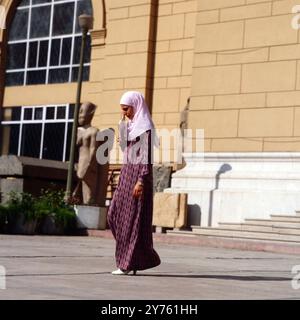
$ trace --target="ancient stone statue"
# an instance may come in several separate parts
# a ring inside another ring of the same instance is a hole
[[[180,122],[179,127],[181,132],[182,144],[182,150],[180,150],[180,154],[182,155],[182,152],[186,152],[186,147],[187,149],[188,143],[187,138],[185,134],[185,130],[188,129],[188,119],[190,103],[190,98],[188,98],[187,101],[187,103],[184,109],[180,114]],[[182,163],[176,165],[176,169],[178,170],[182,168],[186,165],[185,161],[182,157]]]
[[[86,205],[105,206],[107,182],[107,173],[108,169],[106,165],[101,165],[97,162],[96,155],[97,149],[101,143],[96,140],[99,130],[91,125],[92,120],[97,106],[90,102],[86,102],[81,105],[79,112],[77,138],[77,146],[79,149],[79,157],[77,166],[75,166],[77,172],[77,176],[79,180],[77,185],[73,193],[73,198],[77,199],[77,201]]]
[[[180,125],[181,135],[184,136],[184,130],[188,128],[188,118],[189,110],[190,98],[188,98],[187,103],[184,109],[180,114]]]

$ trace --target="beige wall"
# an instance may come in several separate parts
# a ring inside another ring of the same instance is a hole
[[[299,63],[300,55],[299,32],[291,27],[292,9],[300,1],[282,0],[198,0],[198,7],[194,67],[193,72],[190,123],[191,128],[203,127],[205,131],[207,151],[300,151],[300,82]]]
[[[107,36],[105,45],[98,59],[97,67],[99,79],[101,76],[103,80],[102,92],[99,92],[99,105],[101,110],[98,114],[97,123],[102,126],[115,126],[119,118],[119,101],[123,92],[127,90],[139,90],[146,94],[147,81],[149,77],[147,63],[151,54],[149,48],[150,26],[150,17],[151,3],[156,1],[144,0],[120,0],[118,1],[107,1]],[[185,107],[187,100],[190,95],[196,13],[197,1],[161,0],[158,10],[157,27],[157,41],[155,47],[156,52],[155,59],[155,69],[154,73],[152,114],[157,127],[179,127],[179,113]]]
[[[184,108],[191,93],[191,85],[197,6],[197,1],[160,0],[157,10],[157,20],[153,22],[150,18],[151,6],[157,1],[143,0],[117,0],[106,2],[107,12],[107,37],[102,51],[101,62],[98,66],[103,82],[102,92],[95,94],[99,99],[100,110],[94,123],[101,127],[115,127],[120,117],[119,99],[125,90],[139,90],[147,96],[152,94],[151,102],[152,115],[157,128],[166,128],[171,129],[179,127],[180,113]],[[157,25],[157,33],[155,46],[151,49],[151,40],[155,38],[151,31],[151,22]],[[149,66],[153,48],[156,52],[154,64]],[[148,82],[154,74],[152,87],[149,87]]]
[[[153,116],[156,121],[158,127],[165,126],[178,127],[180,117],[180,113],[184,108],[191,93],[191,81],[193,58],[197,1],[175,1],[161,0],[159,8],[157,36],[156,53],[155,78],[154,85]]]
[[[98,111],[94,120],[94,124],[103,127],[116,127],[120,116],[119,100],[124,91],[134,89],[146,93],[148,48],[151,2],[150,0],[131,1],[127,0],[118,1],[114,0],[112,1],[106,1],[107,17],[107,34],[104,46],[96,48],[93,52],[92,82],[94,86],[93,99],[99,106]]]
[[[157,1],[145,0],[114,0],[106,1],[106,21],[103,17],[102,1],[93,0],[95,19],[95,27],[92,33],[92,56],[90,81],[83,86],[83,100],[90,100],[99,106],[93,124],[101,128],[112,127],[116,128],[119,117],[119,98],[127,90],[139,90],[147,96],[151,104],[153,118],[157,127],[175,128],[179,126],[180,114],[191,95],[189,126],[194,129],[200,128],[205,130],[205,151],[300,151],[300,62],[300,45],[299,32],[291,27],[292,14],[291,9],[298,1],[282,0],[159,0],[156,43],[152,30],[157,20],[150,15],[157,11],[153,6]],[[75,98],[76,84],[63,84],[61,85],[33,86],[13,88],[6,88],[3,106],[74,102]],[[10,1],[1,1],[9,8]],[[156,54],[152,65],[154,49]]]

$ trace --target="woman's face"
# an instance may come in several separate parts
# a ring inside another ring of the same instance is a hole
[[[132,106],[126,105],[121,104],[121,107],[123,115],[127,117],[128,119],[132,120],[134,116],[134,110]]]

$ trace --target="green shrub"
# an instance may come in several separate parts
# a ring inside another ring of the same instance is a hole
[[[42,190],[42,195],[36,198],[28,193],[24,193],[10,192],[8,201],[4,206],[0,206],[0,232],[4,232],[4,230],[7,226],[8,232],[17,233],[23,233],[28,223],[32,222],[34,223],[35,233],[41,231],[43,224],[47,219],[55,222],[56,227],[66,233],[70,233],[75,229],[76,223],[76,215],[73,207],[65,203],[64,198],[64,191]],[[20,225],[25,227],[20,228]]]
[[[0,205],[0,232],[5,232],[6,230],[7,221],[7,217],[8,211],[6,207],[2,205]]]
[[[14,191],[11,191],[8,196],[9,196],[9,200],[7,201],[6,206],[9,218],[15,219],[23,216],[25,221],[25,222],[35,220],[34,203],[35,199],[34,198],[31,194],[27,193],[18,193]]]
[[[72,208],[73,209],[67,207],[63,208],[57,208],[55,212],[54,211],[55,216],[54,218],[57,224],[61,225],[64,229],[66,232],[70,232],[74,230],[76,226],[76,215],[74,209]]]
[[[65,203],[64,198],[64,191],[43,190],[41,196],[36,200],[35,207],[35,215],[40,218],[53,217],[56,225],[63,228],[66,231],[70,231],[75,227],[76,221],[76,215],[73,207]]]
[[[13,191],[8,194],[8,200],[5,205],[2,205],[0,211],[1,211],[0,226],[0,232],[10,233],[33,234],[36,222],[34,207],[34,198],[31,194],[27,193],[18,193]]]

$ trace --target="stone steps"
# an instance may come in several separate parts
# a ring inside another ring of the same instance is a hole
[[[245,224],[249,225],[266,226],[291,227],[299,227],[300,229],[300,222],[294,222],[278,220],[274,220],[268,219],[270,220],[262,219],[245,219]]]
[[[224,248],[240,250],[261,251],[279,253],[287,254],[300,255],[300,243],[292,241],[284,241],[272,240],[268,239],[266,240],[249,238],[239,237],[228,237],[205,235],[198,234],[191,231],[177,231],[167,231],[168,235],[175,238],[186,238],[189,243],[190,241],[193,245],[202,246],[214,247],[219,248],[219,247]]]
[[[229,229],[243,231],[247,231],[264,232],[268,233],[269,232],[274,233],[285,234],[289,234],[300,235],[300,224],[296,226],[290,223],[287,225],[276,225],[272,224],[266,225],[259,224],[245,223],[238,224],[232,223],[219,223],[219,227],[223,229]]]
[[[299,222],[300,224],[300,216],[284,215],[271,215],[271,220],[276,221],[294,222]]]
[[[262,241],[267,242],[277,243],[292,244],[298,244],[300,247],[300,236],[295,235],[291,235],[271,233],[248,232],[244,231],[239,232],[231,230],[219,230],[207,228],[204,232],[202,228],[201,231],[168,231],[167,233],[170,235],[178,235],[190,237],[196,237],[198,236],[202,237],[217,238],[235,240],[252,240],[258,242]]]
[[[268,219],[245,219],[245,223],[233,223],[225,222],[219,223],[219,227],[208,227],[192,226],[192,231],[169,231],[169,235],[180,235],[188,237],[198,237],[201,243],[215,246],[235,248],[245,248],[248,250],[258,250],[279,252],[285,252],[289,253],[294,252],[300,253],[300,215],[284,215],[274,214]]]
[[[300,235],[292,234],[282,234],[274,232],[247,231],[243,231],[221,228],[199,227],[194,227],[192,231],[194,233],[202,235],[214,236],[216,237],[221,236],[219,237],[240,238],[251,239],[262,240],[283,241],[296,242],[300,244]]]
[[[181,236],[189,238],[196,238],[194,239],[200,238],[204,239],[204,238],[233,240],[231,241],[238,240],[242,240],[260,243],[272,243],[279,244],[277,243],[288,244],[297,245],[300,249],[300,237],[295,239],[299,241],[291,240],[286,240],[284,241],[280,239],[270,237],[263,239],[261,238],[263,237],[245,237],[243,234],[242,236],[232,235],[227,234],[227,235],[219,233],[218,234],[210,233],[204,233],[182,230],[169,230],[168,229],[167,234],[173,236]]]

